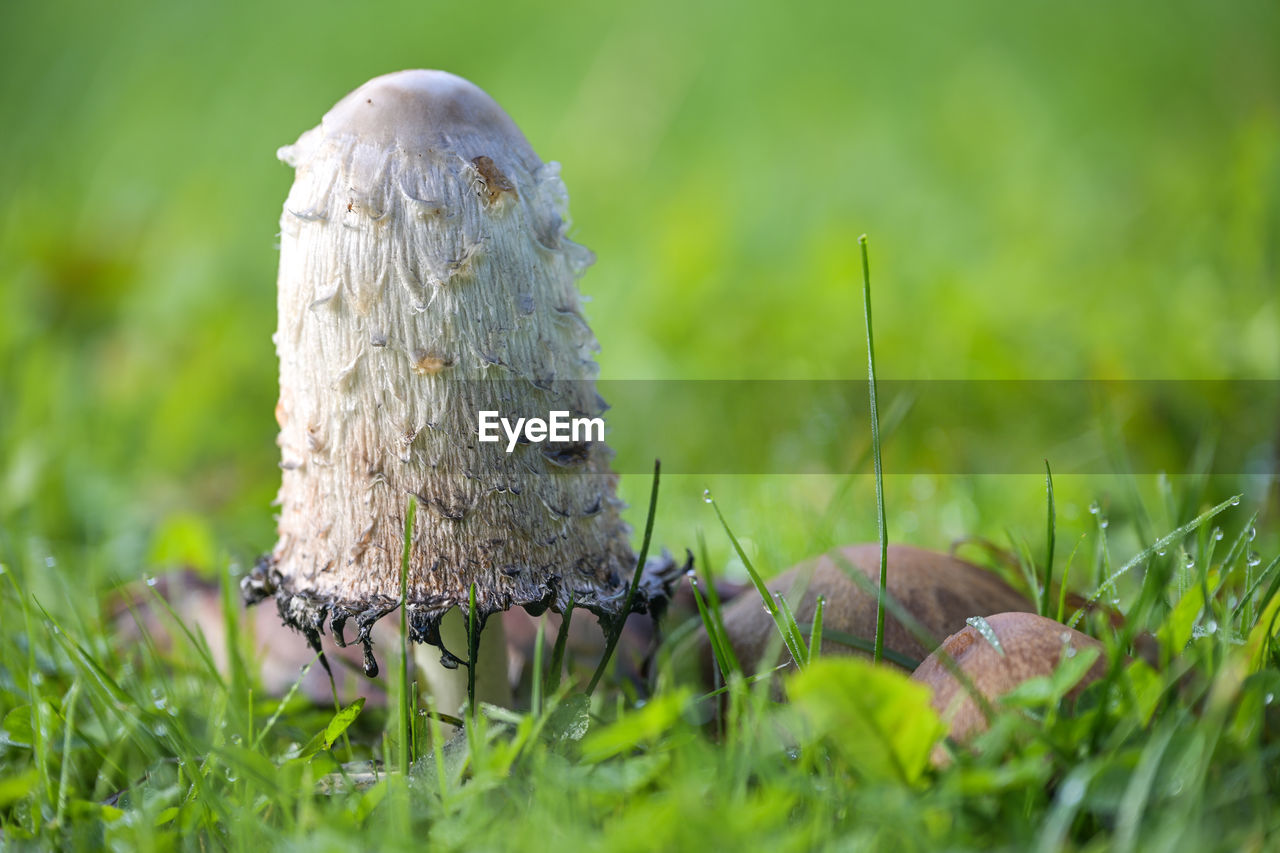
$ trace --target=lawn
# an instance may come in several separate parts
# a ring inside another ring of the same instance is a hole
[[[15,4],[0,21],[0,599],[0,846],[73,848],[370,847],[664,849],[1270,849],[1277,844],[1280,538],[1276,465],[1280,421],[1280,11],[1271,3],[801,3],[381,3]],[[548,642],[518,708],[481,707],[461,738],[417,711],[394,642],[378,648],[384,674],[373,682],[339,668],[332,694],[300,636],[271,633],[239,601],[238,581],[275,542],[276,272],[279,210],[293,176],[274,156],[348,91],[373,75],[411,67],[445,68],[478,83],[510,112],[542,158],[561,162],[575,220],[570,235],[598,258],[582,280],[634,548],[640,548],[655,456],[664,460],[653,547],[694,553],[700,591],[771,575],[834,546],[878,537],[858,235],[870,235],[886,529],[890,541],[959,552],[1035,595],[1052,565],[1048,614],[1056,617],[1059,586],[1105,605],[1076,626],[1104,642],[1108,674],[1070,707],[1059,679],[1017,693],[973,752],[958,748],[945,769],[927,762],[940,732],[922,693],[896,671],[854,658],[819,655],[786,679],[791,702],[776,702],[768,679],[732,672],[721,694],[694,677],[686,651],[703,624],[694,610],[675,610],[645,686],[607,672],[594,693],[556,675]],[[1151,661],[1133,660],[1141,634],[1158,649]]]

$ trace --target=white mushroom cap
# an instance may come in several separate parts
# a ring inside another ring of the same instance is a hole
[[[482,140],[491,147],[497,140],[510,153],[519,153],[526,168],[534,169],[540,162],[517,125],[488,94],[467,80],[447,72],[435,70],[406,70],[374,78],[348,94],[326,113],[318,127],[303,134],[297,144],[280,149],[280,158],[296,168],[305,162],[326,138],[353,137],[384,150],[394,147],[412,153],[430,150],[456,150],[470,140]]]

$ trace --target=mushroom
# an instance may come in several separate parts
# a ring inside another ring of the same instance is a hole
[[[931,704],[947,724],[950,736],[961,742],[986,730],[988,721],[974,698],[949,669],[942,656],[948,655],[972,683],[973,688],[990,703],[1031,678],[1052,674],[1064,656],[1071,656],[1084,649],[1103,647],[1097,640],[1051,619],[1027,612],[1004,612],[984,618],[991,635],[986,635],[985,626],[969,625],[948,637],[912,674],[912,679],[928,685],[932,691]],[[1090,684],[1103,676],[1107,667],[1105,655],[1100,655],[1067,694],[1067,699],[1073,699]],[[935,751],[935,764],[946,759]]]
[[[248,603],[274,595],[283,621],[302,632],[316,651],[326,630],[340,646],[353,619],[369,677],[378,674],[369,636],[374,623],[400,605],[402,554],[408,554],[404,590],[410,639],[437,647],[438,668],[419,655],[440,706],[457,707],[473,642],[463,617],[473,600],[479,627],[493,614],[520,605],[533,614],[584,606],[605,621],[622,619],[635,564],[603,433],[604,402],[595,390],[597,344],[583,315],[576,280],[594,260],[590,252],[568,239],[567,194],[556,163],[543,163],[509,116],[481,88],[443,71],[409,70],[377,77],[348,94],[278,157],[297,171],[281,217],[277,349],[280,364],[279,435],[282,475],[277,545],[241,583]],[[642,579],[631,609],[651,612],[664,599],[668,558]],[[506,664],[498,653],[481,656],[490,666],[498,702],[505,696]],[[557,412],[572,420],[573,431],[536,430],[530,418],[554,425]],[[528,427],[493,439],[498,419]],[[408,500],[418,509],[405,545]]]
[[[932,637],[941,638],[964,627],[966,618],[999,610],[1035,609],[1031,602],[991,572],[948,555],[903,545],[891,545],[888,549],[888,593],[906,609]],[[786,597],[801,627],[811,624],[819,595],[824,598],[822,654],[857,652],[832,637],[839,632],[868,641],[874,640],[877,604],[874,590],[879,578],[880,550],[878,543],[848,545],[795,567],[773,578],[767,584],[771,591]],[[727,636],[741,665],[757,670],[761,665],[776,630],[755,589],[747,589],[722,611]],[[931,652],[891,613],[886,613],[884,647],[891,652],[917,661]],[[713,665],[709,643],[704,640],[700,655],[705,672]],[[845,571],[851,566],[871,581],[866,587],[852,581]],[[780,648],[781,659],[791,662],[789,654]]]

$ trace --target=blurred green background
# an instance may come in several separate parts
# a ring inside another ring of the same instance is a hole
[[[899,379],[1280,378],[1280,6],[1272,2],[901,3],[897,2],[403,3],[117,3],[6,4],[0,15],[0,538],[0,560],[65,554],[77,571],[124,577],[182,562],[209,569],[230,556],[242,563],[274,542],[270,504],[278,481],[274,418],[275,229],[292,173],[274,157],[345,93],[373,75],[408,67],[445,68],[479,83],[511,113],[543,158],[562,162],[579,240],[599,255],[583,283],[605,378],[860,378],[866,369],[855,237],[871,234],[880,375]],[[833,542],[875,537],[870,479],[799,476],[673,477],[665,482],[658,539],[680,549],[715,521],[700,499],[707,487],[771,569]],[[915,475],[888,478],[891,536],[940,547],[959,534],[1042,536],[1045,490],[1041,478]],[[1160,495],[1161,480],[1089,477],[1059,483],[1063,524],[1085,525],[1089,500],[1112,493]],[[1265,510],[1275,485],[1264,476],[1215,482],[1210,491],[1243,490]],[[632,475],[622,485],[639,527],[648,481]],[[662,438],[674,447],[702,427],[686,421]],[[849,423],[849,442],[864,447],[868,425]],[[1190,458],[1199,437],[1174,435]]]

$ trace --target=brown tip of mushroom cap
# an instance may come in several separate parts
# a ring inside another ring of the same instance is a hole
[[[1031,678],[1053,674],[1064,655],[1088,648],[1103,648],[1097,640],[1055,621],[1033,613],[1007,612],[985,617],[1002,650],[1003,654],[973,626],[968,626],[947,638],[939,649],[925,659],[912,675],[912,679],[929,685],[933,693],[931,704],[947,724],[952,738],[960,742],[987,729],[987,721],[976,702],[944,664],[942,654],[948,654],[985,698],[993,703],[1000,697]],[[1067,695],[1073,699],[1087,686],[1106,673],[1106,656],[1101,655]]]
[[[373,78],[348,94],[325,114],[319,126],[303,135],[295,145],[279,149],[281,159],[295,167],[305,161],[323,138],[354,137],[382,149],[393,146],[405,151],[422,152],[433,149],[455,151],[467,140],[478,138],[505,146],[506,153],[518,152],[525,168],[534,169],[540,162],[523,133],[497,102],[479,87],[467,80],[444,71],[415,69],[399,71]]]
[[[888,549],[888,592],[937,640],[963,628],[967,618],[989,612],[1034,608],[1031,602],[991,572],[950,555],[903,545],[891,545]],[[771,592],[785,596],[802,627],[811,624],[819,594],[825,599],[823,654],[858,653],[853,649],[830,638],[836,631],[871,641],[875,636],[877,598],[847,576],[845,566],[851,566],[878,585],[880,552],[877,542],[845,546],[794,567],[767,582]],[[750,587],[722,611],[727,635],[741,664],[751,670],[759,667],[776,630],[756,591]],[[895,617],[886,613],[885,645],[888,650],[919,660],[930,652]],[[706,670],[712,665],[709,643],[701,651]]]

